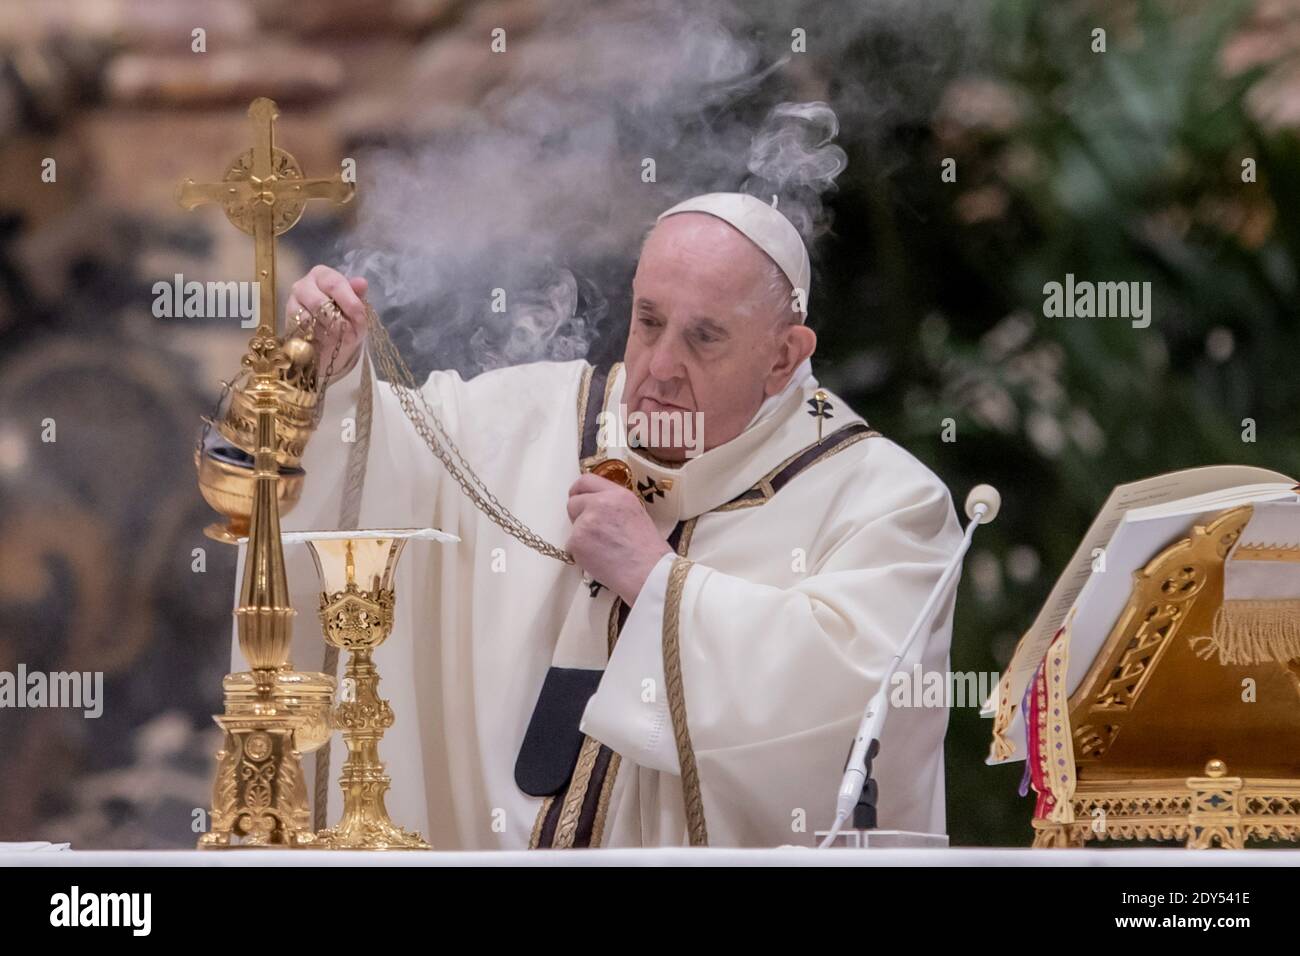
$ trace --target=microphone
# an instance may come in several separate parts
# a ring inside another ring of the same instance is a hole
[[[964,508],[969,520],[961,544],[948,562],[901,645],[892,657],[879,686],[863,713],[837,795],[835,820],[820,848],[827,848],[833,843],[853,811],[870,777],[869,760],[874,759],[879,749],[879,739],[888,711],[888,693],[891,680],[919,635],[925,633],[928,641],[930,620],[941,600],[945,598],[965,555],[970,548],[976,528],[993,520],[1000,511],[1001,495],[992,485],[980,484],[969,491]]]
[[[993,521],[999,513],[1001,504],[1001,497],[996,488],[987,484],[980,484],[971,489],[967,497],[964,508],[966,514],[968,518],[981,524],[987,524]]]

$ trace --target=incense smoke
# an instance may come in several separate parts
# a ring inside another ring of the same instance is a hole
[[[507,43],[507,78],[454,127],[361,153],[358,162],[360,192],[357,223],[345,242],[342,270],[371,279],[370,298],[419,376],[434,367],[453,368],[467,376],[496,367],[540,359],[609,358],[620,350],[637,248],[658,212],[688,196],[713,190],[740,190],[774,201],[810,243],[832,226],[825,200],[847,163],[845,151],[834,142],[843,119],[889,127],[923,83],[912,71],[934,70],[934,50],[912,58],[882,78],[871,75],[870,58],[850,70],[840,68],[859,56],[854,39],[907,35],[928,25],[951,31],[958,16],[943,2],[921,15],[899,0],[841,5],[750,4],[669,2],[549,5],[546,23]],[[436,89],[411,106],[417,128],[421,109],[437,116]],[[809,54],[791,51],[794,28],[806,31]]]

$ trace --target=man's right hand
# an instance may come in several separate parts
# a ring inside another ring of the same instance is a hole
[[[286,308],[287,321],[286,328],[291,333],[295,325],[295,315],[302,309],[304,324],[310,324],[306,314],[317,315],[316,337],[324,376],[338,336],[342,335],[342,342],[334,362],[333,379],[351,367],[367,331],[367,313],[363,298],[368,287],[367,280],[358,276],[350,278],[327,266],[318,265],[293,284]],[[321,307],[331,298],[338,306],[342,315],[333,327],[328,326],[328,315],[321,315]]]

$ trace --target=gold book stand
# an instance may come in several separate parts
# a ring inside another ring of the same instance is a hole
[[[1068,700],[1075,778],[1069,822],[1034,819],[1034,847],[1080,847],[1091,841],[1182,841],[1188,848],[1244,847],[1247,841],[1300,841],[1300,661],[1229,666],[1197,655],[1191,639],[1210,633],[1214,615],[1223,599],[1224,560],[1253,513],[1250,506],[1225,511],[1157,555],[1134,575],[1130,598],[1080,684]]]

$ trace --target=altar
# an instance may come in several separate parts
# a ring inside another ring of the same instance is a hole
[[[1136,867],[1232,869],[1242,867],[1300,867],[1300,850],[1249,850],[1190,853],[1178,848],[1044,849],[980,847],[818,850],[802,847],[753,849],[672,847],[574,852],[564,850],[377,852],[372,851],[247,849],[222,854],[197,850],[67,851],[16,852],[0,855],[0,867],[88,868],[93,867],[419,867],[448,868],[481,867],[530,868],[571,867],[789,867],[809,868],[880,867],[1130,868]]]

